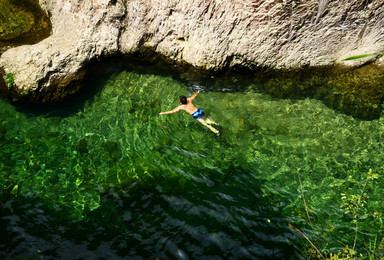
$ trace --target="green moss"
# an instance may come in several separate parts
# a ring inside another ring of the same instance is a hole
[[[12,87],[14,83],[15,74],[13,73],[9,73],[4,77],[6,78],[4,78],[8,89],[12,88]]]
[[[0,39],[5,40],[9,40],[18,36],[21,34],[26,32],[30,30],[34,23],[34,18],[32,13],[24,11],[24,10],[16,7],[16,6],[5,0],[0,0]]]
[[[352,116],[364,119],[374,119],[379,117],[382,109],[381,101],[384,97],[384,89],[382,85],[384,78],[384,71],[382,67],[372,64],[353,70],[349,70],[341,68],[326,68],[315,70],[316,69],[288,72],[278,72],[263,78],[262,82],[266,91],[276,97],[281,98],[299,98],[312,97],[321,100],[330,107]]]
[[[127,9],[127,1],[126,0],[122,0],[123,6],[124,4],[125,9]]]
[[[38,5],[37,1],[33,0],[0,0],[0,48],[28,43],[35,43],[48,36],[51,30],[51,25],[48,18]]]

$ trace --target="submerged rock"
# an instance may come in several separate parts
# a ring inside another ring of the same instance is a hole
[[[109,141],[108,141],[103,144],[104,149],[108,152],[108,153],[111,159],[115,162],[116,162],[121,159],[122,156],[122,152],[119,144],[115,142]]]
[[[89,151],[89,143],[84,139],[83,139],[79,141],[76,146],[76,150],[81,154],[87,154]]]
[[[79,87],[72,84],[83,76],[83,69],[90,60],[119,53],[147,58],[160,54],[172,62],[188,64],[205,69],[215,71],[233,67],[287,69],[309,66],[321,66],[333,64],[353,55],[369,53],[382,53],[384,46],[384,4],[380,1],[325,1],[299,1],[289,0],[237,1],[169,0],[171,1],[122,0],[65,1],[39,0],[40,5],[50,15],[53,31],[51,36],[37,44],[20,46],[7,50],[0,58],[0,67],[4,69],[4,74],[15,74],[13,89],[14,93],[27,96],[30,101],[43,102],[60,100],[70,93],[75,93]],[[374,55],[361,59],[342,62],[345,66],[357,66],[374,60],[378,57]]]

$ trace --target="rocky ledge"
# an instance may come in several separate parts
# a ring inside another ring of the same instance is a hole
[[[92,60],[118,53],[129,55],[146,54],[158,54],[168,58],[171,62],[187,64],[204,69],[216,71],[233,67],[284,69],[333,65],[350,56],[368,53],[382,53],[384,48],[384,5],[382,1],[334,0],[299,1],[295,0],[209,0],[103,0],[81,1],[55,0],[39,0],[39,4],[52,20],[52,34],[47,38],[34,45],[25,45],[9,49],[0,56],[0,65],[4,75],[12,75],[12,88],[14,92],[29,95],[34,102],[56,101],[78,90],[70,84],[81,78],[86,65]],[[346,66],[356,66],[373,61],[379,57],[374,55],[366,58],[342,63]]]

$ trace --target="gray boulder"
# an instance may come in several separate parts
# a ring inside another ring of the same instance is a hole
[[[130,56],[140,53],[150,53],[163,56],[176,63],[182,63],[208,70],[216,71],[237,66],[253,69],[263,68],[274,69],[291,69],[301,67],[313,67],[340,64],[344,66],[355,66],[374,61],[378,56],[372,56],[362,59],[347,61],[341,61],[350,56],[368,53],[382,53],[384,48],[384,5],[383,1],[337,0],[330,1],[264,0],[259,1],[243,0],[167,0],[100,0],[84,1],[40,0],[40,5],[50,17],[52,24],[52,35],[35,45],[25,45],[9,49],[0,56],[0,66],[6,74],[11,73],[15,74],[14,87],[18,93],[29,93],[32,101],[40,102],[57,101],[78,90],[72,83],[84,76],[84,68],[91,60],[120,53]]]

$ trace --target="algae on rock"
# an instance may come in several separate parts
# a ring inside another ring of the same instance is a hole
[[[47,16],[39,6],[36,0],[0,0],[0,53],[12,46],[17,46],[23,44],[34,44],[49,36],[51,29],[50,21]]]

